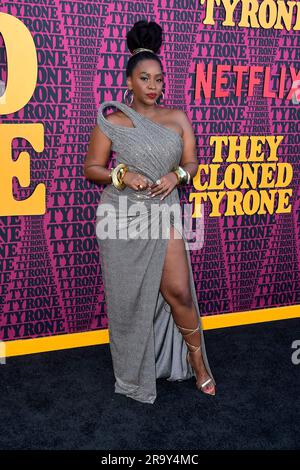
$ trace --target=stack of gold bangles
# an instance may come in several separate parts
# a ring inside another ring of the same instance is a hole
[[[191,179],[191,176],[189,172],[180,166],[177,166],[172,169],[172,171],[176,174],[177,178],[177,185],[189,184]]]
[[[112,180],[112,184],[119,190],[124,189],[126,185],[123,180],[125,174],[128,170],[127,165],[121,163],[111,170],[109,174]],[[171,170],[177,175],[177,185],[189,184],[190,182],[191,176],[189,172],[180,166],[176,166]]]
[[[112,179],[112,183],[116,188],[120,190],[124,189],[126,185],[123,181],[125,174],[128,170],[128,168],[125,164],[121,163],[114,168],[110,171],[109,175],[110,175]]]

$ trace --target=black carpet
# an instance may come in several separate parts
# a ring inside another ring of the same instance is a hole
[[[292,363],[292,342],[300,339],[299,318],[259,324],[205,331],[206,345],[210,365],[217,383],[217,393],[215,397],[207,396],[196,390],[194,378],[173,384],[165,379],[157,379],[158,396],[154,405],[141,403],[114,392],[114,379],[109,344],[7,358],[6,365],[0,365],[1,414],[0,425],[0,449],[83,449],[108,450],[141,449],[146,450],[257,449],[300,449],[299,419],[300,366]]]

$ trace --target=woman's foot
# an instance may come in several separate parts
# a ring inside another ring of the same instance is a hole
[[[206,370],[203,360],[201,348],[201,344],[197,346],[189,343],[184,339],[188,347],[187,360],[195,372],[196,378],[196,388],[206,394],[215,395],[215,387],[213,379],[209,375]],[[181,330],[187,330],[191,332],[187,333],[184,333],[181,331],[183,337],[191,335],[200,330],[200,321],[198,321],[198,325],[196,329],[192,329],[181,327],[176,324],[177,328]],[[200,333],[199,334],[199,338],[198,345],[201,340]]]
[[[207,394],[215,395],[215,387],[212,378],[208,374],[205,367],[203,360],[200,345],[198,350],[192,351],[189,350],[187,354],[187,359],[190,364],[194,370],[196,375],[196,386],[198,390],[202,391]]]

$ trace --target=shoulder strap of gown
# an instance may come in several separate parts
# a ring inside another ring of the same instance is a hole
[[[138,117],[136,113],[128,106],[124,103],[117,101],[105,101],[100,104],[98,109],[97,122],[101,129],[105,133],[110,137],[112,136],[115,131],[120,130],[132,129],[132,127],[126,126],[120,126],[113,123],[107,120],[103,113],[103,112],[106,107],[115,107],[123,112],[132,120],[134,127],[138,127],[139,123]]]

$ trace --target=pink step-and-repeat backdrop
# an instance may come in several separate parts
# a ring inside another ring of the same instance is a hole
[[[253,10],[249,12],[245,1],[150,0],[146,1],[76,0],[0,1],[0,256],[0,340],[4,341],[95,330],[107,328],[107,316],[95,230],[96,209],[103,186],[87,181],[83,174],[83,165],[91,131],[96,122],[97,109],[103,100],[122,100],[126,85],[125,66],[130,55],[126,45],[126,32],[140,19],[159,22],[164,32],[161,54],[166,81],[164,106],[180,108],[187,113],[195,131],[200,172],[191,186],[180,189],[182,204],[189,203],[194,207],[191,229],[201,220],[204,225],[204,244],[190,251],[200,310],[203,316],[295,305],[299,304],[299,234],[300,226],[299,197],[300,109],[298,91],[300,80],[300,10],[298,2],[253,1]],[[205,209],[200,219],[201,205]]]

